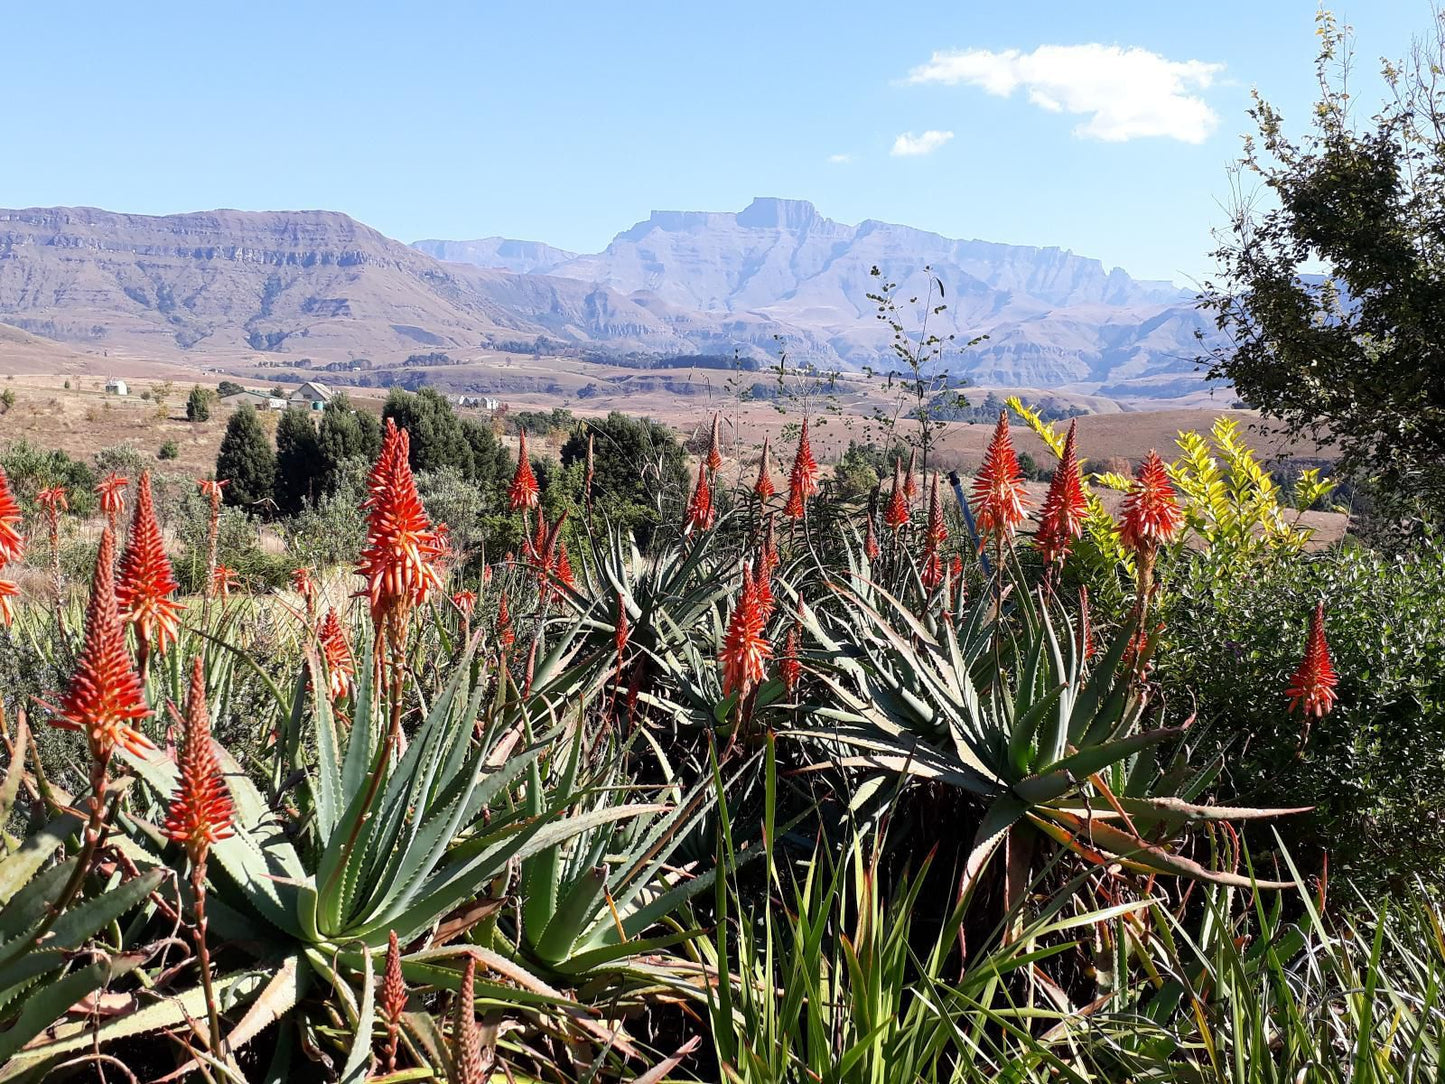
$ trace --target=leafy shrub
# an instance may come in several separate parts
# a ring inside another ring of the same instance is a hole
[[[210,390],[195,386],[189,394],[187,399],[186,414],[187,420],[193,422],[203,422],[209,420],[211,412],[211,406],[216,394]]]
[[[158,452],[158,458],[163,461],[168,460],[174,460],[179,458],[179,448],[177,442],[173,439],[167,439],[161,446]]]
[[[1401,891],[1415,875],[1445,887],[1445,744],[1441,740],[1445,698],[1445,548],[1436,537],[1409,554],[1393,558],[1346,546],[1320,556],[1274,561],[1231,576],[1199,559],[1178,582],[1158,677],[1170,694],[1170,712],[1181,720],[1195,710],[1225,752],[1220,798],[1244,804],[1315,806],[1313,812],[1274,823],[1306,865],[1328,850],[1333,872],[1343,873],[1368,892],[1382,881]],[[1303,734],[1299,717],[1288,713],[1284,690],[1301,657],[1309,613],[1320,599],[1325,601],[1327,634],[1340,680],[1336,709]]]

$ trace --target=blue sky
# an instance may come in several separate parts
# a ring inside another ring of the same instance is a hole
[[[1067,247],[1144,276],[1190,281],[1209,271],[1210,227],[1219,224],[1252,86],[1301,121],[1313,94],[1314,12],[1311,0],[1222,0],[1213,4],[1032,2],[792,3],[337,3],[255,0],[247,5],[22,3],[0,3],[4,40],[0,85],[7,121],[0,136],[0,206],[82,204],[147,214],[211,208],[342,210],[401,240],[506,235],[592,251],[654,208],[738,210],[757,194],[809,199],[833,219],[898,221],[954,236]],[[1431,20],[1427,0],[1378,0],[1338,14],[1355,27],[1361,72],[1372,73],[1381,54],[1400,55]]]

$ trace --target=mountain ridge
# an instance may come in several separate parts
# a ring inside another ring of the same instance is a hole
[[[852,227],[823,217],[809,201],[759,198],[738,212],[658,212],[618,234],[602,253],[577,254],[546,244],[495,237],[469,242],[427,241],[411,247],[335,210],[253,212],[223,209],[152,217],[78,206],[0,210],[0,321],[55,341],[163,357],[236,355],[395,360],[429,350],[465,355],[499,349],[620,355],[732,354],[775,357],[781,343],[793,358],[831,367],[891,366],[889,334],[865,296],[880,284],[869,272],[876,264],[904,298],[922,292],[924,264],[945,283],[947,310],[929,326],[961,343],[981,333],[989,337],[971,350],[950,352],[948,367],[978,383],[1062,387],[1082,392],[1138,386],[1155,395],[1172,384],[1199,383],[1192,364],[1200,318],[1176,286],[1141,281],[1065,250],[957,240],[871,219]]]

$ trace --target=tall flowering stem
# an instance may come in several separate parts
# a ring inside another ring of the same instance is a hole
[[[1184,520],[1163,462],[1156,451],[1151,451],[1136,472],[1134,484],[1124,498],[1119,529],[1120,541],[1136,558],[1138,577],[1133,615],[1136,631],[1136,647],[1132,653],[1141,672],[1145,664],[1142,650],[1147,641],[1146,620],[1153,591],[1156,564],[1159,550],[1176,539],[1183,527]]]
[[[1011,543],[1019,527],[1025,520],[1026,492],[1019,464],[1010,437],[1007,411],[1000,411],[996,427],[986,451],[982,466],[973,483],[972,492],[975,520],[982,544],[994,543],[995,608],[1001,607],[1003,584],[1003,553],[1005,546]]]
[[[301,596],[305,607],[308,627],[314,622],[317,593],[315,583],[309,568],[303,565],[292,570],[290,577],[292,588]]]
[[[1076,422],[1071,422],[1062,455],[1040,513],[1039,527],[1033,540],[1045,565],[1053,575],[1066,558],[1074,540],[1081,536],[1088,509],[1088,503],[1083,488],[1082,474],[1076,451]]]
[[[526,440],[526,430],[522,429],[519,436],[519,446],[517,467],[508,490],[508,502],[512,511],[535,510],[539,505],[540,488],[529,461]]]
[[[230,480],[198,479],[197,483],[203,496],[209,501],[209,511],[207,541],[207,565],[205,596],[208,600],[214,595],[213,587],[218,556],[219,522],[223,488]]]
[[[114,537],[108,526],[102,532],[86,615],[84,641],[68,687],[49,722],[56,728],[84,733],[90,756],[90,808],[82,849],[71,878],[54,903],[35,940],[39,941],[76,895],[103,841],[109,764],[118,748],[141,757],[155,747],[136,727],[136,723],[151,714],[145,700],[143,686],[126,648],[125,636],[116,601]]]
[[[117,596],[122,618],[136,633],[137,655],[142,675],[146,674],[152,643],[161,655],[178,637],[180,605],[173,596],[178,587],[170,561],[165,552],[163,537],[155,513],[149,471],[140,476],[126,549],[121,560]]]
[[[736,693],[741,705],[765,676],[767,659],[771,656],[771,647],[765,635],[766,605],[750,562],[744,565],[742,587],[728,623],[722,648],[723,690],[724,697]]]
[[[98,482],[95,488],[101,511],[105,516],[112,531],[118,531],[120,518],[124,511],[124,493],[130,479],[113,470]]]
[[[195,919],[193,931],[209,1017],[212,1053],[220,1053],[222,1038],[207,941],[206,886],[207,865],[210,846],[233,835],[234,805],[214,752],[205,693],[203,661],[198,655],[193,661],[189,691],[184,714],[178,765],[179,783],[164,826],[165,835],[183,847],[189,860]]]
[[[754,485],[754,493],[760,504],[765,504],[776,492],[769,470],[769,439],[765,436],[759,462],[759,468],[757,478]]]
[[[683,532],[685,537],[711,529],[714,523],[715,515],[709,479],[710,473],[705,464],[699,467],[695,485],[685,511],[684,526]]]
[[[325,666],[329,700],[334,704],[350,694],[355,676],[355,661],[342,624],[334,607],[329,607],[317,633]]]
[[[901,463],[896,458],[891,490],[883,515],[884,524],[890,528],[896,536],[910,521],[910,512],[901,477]]]
[[[935,591],[945,580],[945,571],[942,556],[942,546],[948,536],[942,505],[939,498],[939,479],[936,471],[932,478],[929,498],[927,524],[925,532],[921,577],[922,584],[928,591]]]
[[[35,498],[45,511],[47,526],[49,549],[50,571],[53,594],[58,602],[63,596],[64,588],[60,550],[60,518],[62,513],[68,510],[68,500],[65,488],[60,485],[39,490]]]
[[[720,470],[723,464],[720,447],[720,416],[717,412],[713,414],[709,446],[705,458],[706,467],[709,472],[715,474]]]
[[[1290,683],[1287,692],[1291,711],[1300,710],[1304,719],[1304,730],[1301,741],[1307,738],[1311,719],[1322,718],[1332,710],[1337,698],[1336,687],[1339,680],[1332,663],[1326,638],[1324,604],[1320,601],[1312,613],[1304,656]]]
[[[13,561],[18,561],[25,549],[25,540],[19,529],[23,518],[20,507],[11,489],[5,471],[0,467],[0,625],[8,626],[13,618],[9,599],[18,596],[18,585],[14,582],[3,578],[5,566]]]
[[[389,932],[388,945],[380,1002],[380,1008],[386,1031],[386,1042],[383,1055],[385,1070],[388,1074],[395,1072],[401,1019],[406,1007],[408,996],[401,965],[401,955],[397,935],[393,929]]]
[[[783,514],[794,519],[805,518],[807,499],[817,492],[820,470],[811,448],[808,419],[804,418],[802,428],[789,479],[789,493]]]

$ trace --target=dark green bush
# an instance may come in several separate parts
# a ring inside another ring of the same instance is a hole
[[[1273,822],[1294,854],[1317,866],[1321,852],[1329,852],[1331,876],[1343,875],[1367,893],[1384,883],[1400,892],[1416,875],[1445,888],[1445,632],[1445,545],[1437,537],[1396,558],[1349,546],[1314,557],[1285,560],[1232,577],[1206,571],[1202,563],[1179,578],[1158,675],[1176,722],[1195,712],[1225,753],[1218,797],[1231,803],[1315,807],[1313,812]],[[1326,631],[1339,680],[1336,710],[1312,724],[1304,741],[1302,719],[1287,711],[1286,687],[1302,656],[1310,611],[1320,599],[1326,603]],[[1254,836],[1256,849],[1270,849],[1273,841],[1268,826]]]

